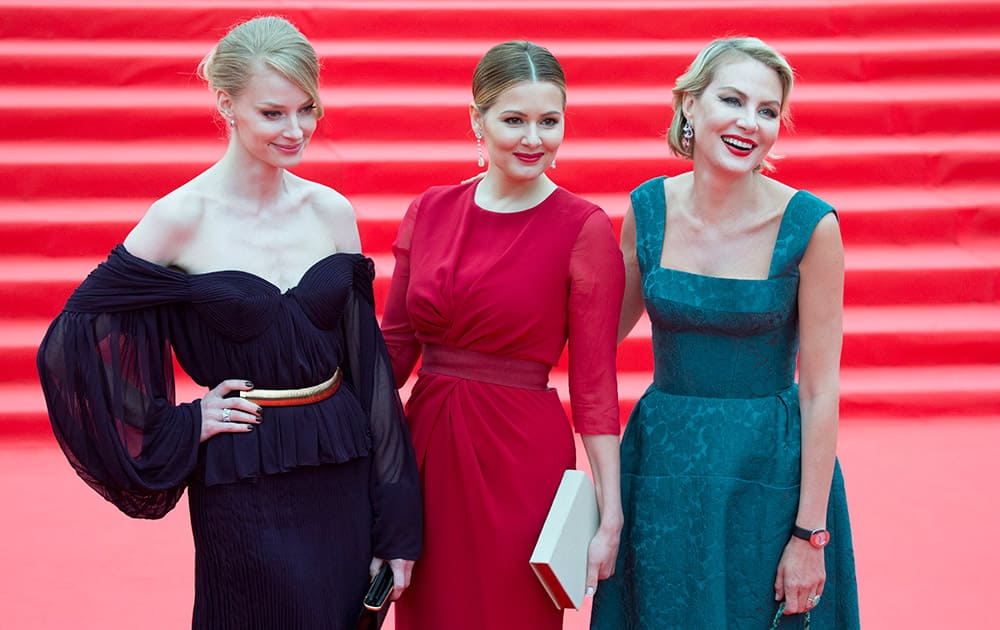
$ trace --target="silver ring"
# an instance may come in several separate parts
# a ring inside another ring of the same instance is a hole
[[[232,412],[231,408],[223,408],[222,413],[222,421],[225,422],[230,422],[231,412]]]

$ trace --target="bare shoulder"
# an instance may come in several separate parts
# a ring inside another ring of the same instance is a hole
[[[124,244],[127,250],[134,255],[162,265],[172,265],[197,231],[205,212],[205,196],[198,188],[189,183],[155,201],[125,239]]]
[[[667,177],[664,180],[664,184],[665,194],[670,197],[690,196],[694,181],[693,173],[688,171],[680,174]]]
[[[294,181],[301,191],[305,204],[328,229],[337,251],[354,252],[360,252],[361,247],[355,212],[353,206],[345,196],[331,187],[308,180],[296,177]]]
[[[811,263],[843,269],[844,249],[838,220],[834,212],[829,212],[821,218],[814,228],[805,252],[802,262],[803,267],[809,267]]]
[[[345,219],[353,222],[355,219],[355,212],[353,206],[345,196],[332,188],[324,185],[313,183],[314,190],[311,195],[316,211],[332,219]]]
[[[766,176],[760,176],[763,183],[763,188],[772,205],[778,207],[784,208],[799,190]]]

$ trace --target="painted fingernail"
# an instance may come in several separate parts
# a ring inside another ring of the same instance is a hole
[[[249,388],[253,388],[253,384],[252,381],[247,380],[246,382],[245,380],[245,386]]]
[[[253,425],[246,425],[248,433],[249,431],[253,431],[254,428]]]

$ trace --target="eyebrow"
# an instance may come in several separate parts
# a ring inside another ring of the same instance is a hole
[[[723,90],[731,90],[735,92],[745,99],[747,99],[747,94],[735,87],[731,86],[721,86],[720,89]],[[771,100],[763,102],[765,103],[763,104],[776,106],[780,109],[781,105],[780,101],[771,99]]]
[[[500,114],[513,114],[525,117],[528,115],[522,111],[516,110],[503,110]],[[561,115],[564,113],[560,110],[551,110],[542,114],[544,116],[557,115]]]
[[[269,101],[259,101],[256,106],[273,108],[280,109],[284,106],[281,104]],[[314,103],[314,99],[310,98],[299,104],[296,108],[300,108]]]

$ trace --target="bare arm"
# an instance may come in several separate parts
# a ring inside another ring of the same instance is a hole
[[[630,204],[624,219],[621,234],[620,245],[624,261],[625,271],[625,288],[618,333],[618,343],[621,343],[637,323],[645,308],[642,294],[640,273],[636,248],[636,225],[634,211]]]
[[[801,481],[798,512],[796,522],[799,526],[811,530],[825,527],[828,501],[835,459],[839,414],[839,371],[842,338],[844,255],[836,215],[828,214],[817,224],[800,266],[800,281],[798,298],[800,323],[800,353],[799,357],[801,422]],[[787,601],[786,613],[806,611],[808,596],[821,594],[825,581],[823,550],[813,549],[807,541],[792,537],[779,564],[776,596]]]
[[[618,435],[581,435],[582,441],[586,451],[594,479],[600,516],[600,523],[598,531],[590,545],[587,581],[587,594],[591,596],[598,586],[598,580],[603,580],[614,574],[621,531],[624,523],[620,489],[620,448]]]

